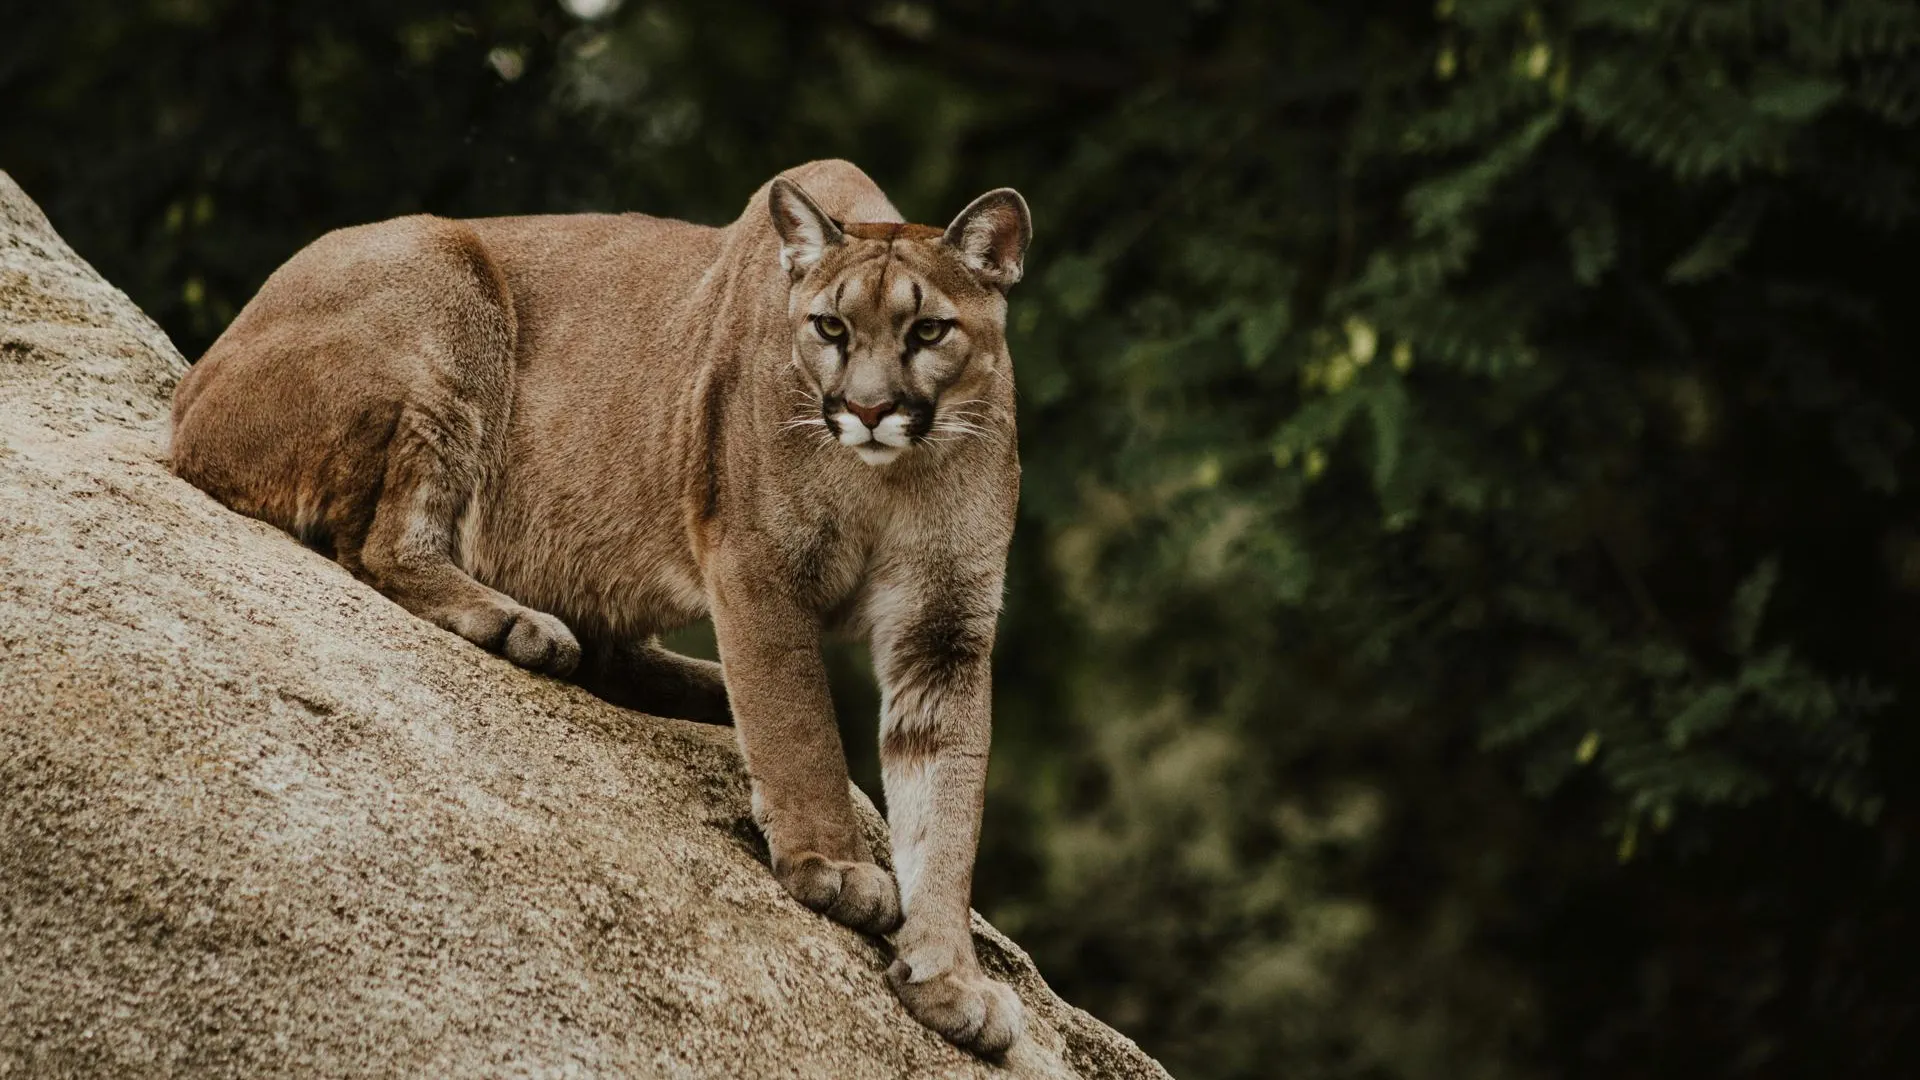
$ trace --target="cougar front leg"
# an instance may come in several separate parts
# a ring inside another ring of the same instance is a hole
[[[998,595],[997,578],[991,594],[969,598],[925,597],[884,605],[905,615],[895,623],[876,626],[875,644],[883,695],[880,753],[904,922],[894,939],[897,958],[887,973],[893,988],[915,1017],[961,1047],[986,1055],[1004,1052],[1025,1027],[1021,1003],[1009,988],[985,975],[979,966],[970,931],[970,889],[984,799],[991,725],[990,657]]]
[[[900,901],[893,877],[877,865],[853,814],[848,770],[835,721],[821,651],[819,621],[766,585],[763,577],[723,573],[712,593],[712,609],[726,687],[752,787],[753,813],[769,844],[775,878],[803,905],[864,933],[885,934],[899,925]]]

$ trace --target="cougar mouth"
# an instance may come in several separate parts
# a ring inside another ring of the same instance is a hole
[[[822,413],[829,430],[840,444],[855,451],[866,464],[877,466],[888,464],[920,441],[931,427],[931,404],[905,400],[877,408],[849,404],[844,397],[834,397],[823,402]]]

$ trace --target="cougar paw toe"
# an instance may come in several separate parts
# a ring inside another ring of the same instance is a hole
[[[896,882],[891,874],[873,863],[836,861],[809,852],[776,869],[776,876],[789,893],[806,906],[856,930],[875,935],[890,933],[900,925],[901,915]]]
[[[981,973],[946,972],[918,980],[908,961],[896,959],[887,972],[888,982],[913,1017],[957,1046],[983,1056],[999,1056],[1019,1038],[1024,1029],[1024,1010],[1019,999],[1009,987]]]
[[[556,676],[564,676],[571,673],[579,663],[582,648],[573,634],[557,617],[529,609],[522,609],[513,614],[511,623],[502,639],[501,652],[510,660],[522,666]]]

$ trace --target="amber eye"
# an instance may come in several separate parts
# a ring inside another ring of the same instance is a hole
[[[816,331],[823,339],[831,343],[838,343],[844,341],[847,336],[847,327],[845,322],[837,316],[829,314],[814,316],[814,323]]]
[[[929,346],[936,344],[946,337],[952,325],[952,320],[922,319],[914,323],[911,331],[914,341],[919,344]]]

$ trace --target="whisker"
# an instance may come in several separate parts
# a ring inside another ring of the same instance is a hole
[[[950,422],[983,423],[992,422],[995,418],[988,415],[976,412],[960,410],[947,410],[934,416],[934,422]]]
[[[968,408],[956,405],[945,407],[941,410],[942,414],[976,421],[999,420],[1004,416],[1003,411],[994,406],[988,406],[981,408]]]
[[[997,434],[987,429],[949,425],[936,425],[929,429],[927,437],[943,442],[956,442],[970,439],[989,440]]]
[[[961,415],[940,418],[936,418],[935,424],[951,424],[975,427],[997,427],[992,418],[969,415]]]
[[[940,411],[951,414],[974,416],[984,415],[989,416],[999,414],[1002,410],[994,403],[981,400],[968,400],[941,404]]]

